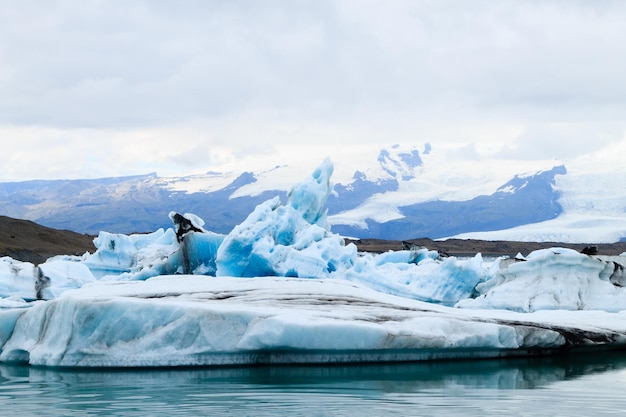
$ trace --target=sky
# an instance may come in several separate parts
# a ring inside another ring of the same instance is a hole
[[[231,1],[211,0],[69,0],[31,1],[0,0],[0,181],[92,178],[156,172],[160,176],[184,175],[258,163],[309,163],[315,168],[323,155],[346,154],[357,148],[379,148],[397,143],[469,149],[468,158],[484,157],[523,160],[580,158],[595,150],[624,146],[626,127],[626,2],[605,0],[334,0]]]

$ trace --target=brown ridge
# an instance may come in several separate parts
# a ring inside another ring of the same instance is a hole
[[[55,255],[81,255],[87,252],[93,253],[95,249],[93,242],[94,237],[66,230],[61,230],[45,227],[28,220],[23,220],[0,216],[0,257],[9,256],[15,259],[38,264]]]
[[[569,248],[580,251],[589,246],[596,246],[599,255],[619,255],[626,252],[626,242],[620,242],[608,244],[597,244],[592,242],[575,244],[556,242],[528,242],[506,241],[488,241],[465,239],[432,240],[427,238],[421,238],[404,241],[410,244],[421,246],[452,256],[470,256],[480,253],[484,256],[514,256],[520,253],[525,256],[533,251],[553,247],[560,247]],[[380,253],[390,250],[402,250],[402,242],[377,239],[362,239],[353,241],[360,251]]]

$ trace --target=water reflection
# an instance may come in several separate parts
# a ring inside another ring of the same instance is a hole
[[[141,383],[144,388],[152,385],[161,386],[168,381],[167,385],[196,384],[200,381],[204,384],[215,385],[227,384],[280,385],[320,384],[324,385],[358,382],[365,384],[381,384],[394,390],[408,391],[452,385],[460,385],[478,388],[505,389],[527,389],[540,388],[557,381],[567,380],[591,374],[626,369],[626,352],[616,351],[597,353],[528,358],[446,361],[417,363],[374,364],[339,366],[283,366],[152,369],[148,368],[103,370],[99,369],[63,369],[0,365],[0,382],[25,379],[32,383],[43,382],[54,382],[72,385],[97,384],[109,384],[120,385]]]
[[[340,366],[268,366],[252,368],[209,368],[120,370],[72,370],[0,365],[0,400],[5,412],[30,411],[34,414],[63,410],[63,415],[89,415],[106,414],[195,415],[209,411],[245,415],[251,414],[262,415],[258,407],[262,404],[267,416],[280,409],[280,414],[309,415],[316,410],[322,415],[332,414],[344,407],[359,405],[365,411],[384,407],[387,411],[403,405],[437,406],[450,405],[469,407],[472,398],[480,400],[473,405],[477,415],[484,410],[484,401],[509,391],[508,398],[513,398],[519,390],[549,389],[557,383],[626,370],[626,352],[605,352],[593,354],[537,358]],[[573,386],[572,398],[581,387]],[[433,398],[439,398],[442,402],[432,405]],[[562,392],[554,395],[568,395]]]

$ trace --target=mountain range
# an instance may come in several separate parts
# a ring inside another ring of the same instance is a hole
[[[578,242],[617,242],[626,238],[626,195],[620,181],[605,181],[612,173],[575,167],[572,173],[568,165],[559,161],[543,161],[531,164],[526,161],[505,161],[493,159],[467,160],[444,151],[438,152],[428,144],[418,148],[394,146],[376,150],[369,159],[344,157],[341,167],[335,162],[334,190],[326,203],[332,231],[348,237],[405,240],[421,238],[471,237],[475,239]],[[205,220],[205,228],[220,233],[227,233],[244,219],[259,203],[278,195],[285,201],[289,188],[316,168],[316,160],[308,166],[284,164],[267,169],[260,167],[245,170],[215,171],[176,177],[161,177],[154,173],[134,176],[70,180],[37,180],[0,183],[0,215],[31,220],[45,226],[93,235],[102,230],[117,233],[145,232],[170,227],[169,212],[194,213]],[[588,189],[595,183],[593,193]]]

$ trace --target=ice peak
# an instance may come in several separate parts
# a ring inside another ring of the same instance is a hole
[[[326,211],[322,211],[332,189],[332,184],[330,180],[334,167],[328,156],[313,172],[309,178],[293,187],[288,194],[289,201],[289,205],[298,211],[302,213],[303,218],[310,224],[316,224],[325,220]]]

